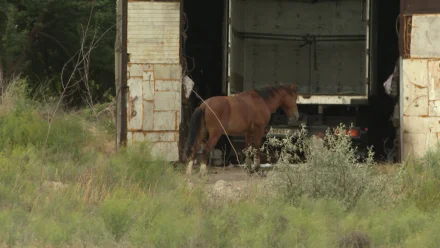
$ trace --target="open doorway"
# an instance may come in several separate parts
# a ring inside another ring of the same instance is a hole
[[[396,137],[396,128],[394,128],[390,118],[393,113],[395,102],[393,98],[386,94],[383,84],[392,73],[399,58],[398,33],[398,18],[400,11],[400,0],[390,0],[386,1],[375,1],[374,6],[376,13],[376,22],[372,25],[376,25],[376,41],[374,54],[375,70],[375,75],[374,79],[378,88],[375,96],[371,96],[367,112],[369,117],[369,146],[373,145],[377,160],[386,160],[393,147],[393,142]]]
[[[376,95],[370,96],[368,105],[359,107],[360,119],[367,124],[369,132],[368,139],[368,145],[373,145],[377,160],[387,159],[387,153],[392,147],[396,135],[396,131],[390,119],[394,109],[395,100],[386,94],[383,85],[385,81],[393,71],[399,56],[398,46],[397,21],[400,9],[400,0],[392,0],[384,1],[374,0],[372,6],[375,11],[374,21],[370,25],[375,25],[374,30],[377,40],[373,42],[371,49],[371,57],[374,72],[371,79],[372,83],[376,85]],[[225,0],[217,1],[183,0],[183,9],[185,21],[184,26],[186,37],[182,50],[185,54],[188,73],[195,83],[195,89],[203,99],[224,94],[222,90],[223,62],[223,49],[226,42],[223,36],[225,13]],[[193,109],[202,102],[193,93],[187,104],[182,128],[186,127]],[[227,139],[223,137],[217,144],[217,148],[224,150],[226,144],[226,153],[230,152]]]
[[[223,33],[223,22],[225,13],[224,8],[225,0],[212,1],[198,0],[183,0],[183,14],[183,23],[184,39],[182,43],[182,62],[185,73],[188,76],[195,82],[194,89],[203,100],[213,96],[222,95],[223,65],[223,48],[224,44]],[[187,137],[188,125],[193,110],[202,102],[195,94],[191,94],[189,101],[184,101],[182,111],[183,121],[181,126],[180,141],[180,146],[182,151]],[[218,143],[225,143],[223,139]]]

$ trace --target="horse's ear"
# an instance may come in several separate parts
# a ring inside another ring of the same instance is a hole
[[[297,89],[296,88],[296,83],[294,83],[289,87],[293,90]]]

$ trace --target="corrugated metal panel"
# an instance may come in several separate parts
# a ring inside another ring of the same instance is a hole
[[[127,48],[130,55],[130,62],[135,63],[179,63],[180,35],[180,2],[128,2],[128,40]]]
[[[127,106],[128,124],[127,140],[129,144],[147,140],[151,142],[153,155],[161,156],[169,161],[179,161],[179,131],[181,104],[181,78],[182,74],[180,62],[180,2],[173,2],[129,1],[128,6],[128,51],[130,58],[128,65],[128,79],[129,93]]]

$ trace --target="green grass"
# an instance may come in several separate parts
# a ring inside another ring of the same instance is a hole
[[[121,150],[118,154],[107,153],[102,149],[103,143],[114,144],[108,131],[110,119],[96,120],[90,117],[90,112],[59,112],[54,120],[48,143],[47,157],[43,162],[41,152],[48,125],[45,115],[45,106],[25,98],[25,83],[12,86],[3,99],[0,108],[0,245],[7,247],[351,247],[340,245],[347,240],[361,236],[370,241],[373,247],[436,247],[440,244],[439,231],[440,213],[439,209],[440,149],[433,149],[425,158],[408,162],[398,173],[386,177],[373,174],[374,163],[370,161],[370,167],[353,168],[352,153],[344,141],[329,140],[334,144],[326,147],[313,144],[317,152],[308,154],[308,161],[314,168],[295,171],[280,170],[272,175],[278,180],[267,187],[273,194],[263,191],[244,196],[237,202],[214,203],[209,200],[202,183],[193,188],[189,188],[181,173],[166,162],[152,157],[148,143]],[[347,179],[345,184],[331,184],[332,180],[342,177]],[[302,181],[289,182],[294,176],[293,172],[300,173]],[[327,153],[325,161],[312,154]],[[317,172],[327,172],[317,177]]]

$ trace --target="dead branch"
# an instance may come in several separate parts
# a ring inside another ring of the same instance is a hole
[[[78,86],[82,82],[86,82],[88,85],[88,71],[91,53],[97,46],[100,41],[115,25],[111,26],[98,37],[96,35],[96,30],[90,43],[88,47],[86,47],[86,43],[88,34],[90,29],[90,22],[92,18],[93,7],[92,7],[87,25],[82,34],[82,36],[79,49],[64,65],[61,72],[61,79],[62,91],[53,111],[49,117],[48,115],[48,128],[45,139],[42,149],[42,163],[40,171],[40,182],[42,182],[43,172],[43,166],[45,162],[46,154],[46,150],[47,144],[51,130],[52,125],[61,103],[68,94],[68,90]],[[64,79],[64,73],[67,67],[70,62],[74,64],[72,71],[66,82]],[[74,80],[77,73],[81,76],[79,80]],[[72,92],[69,94],[73,94]]]

